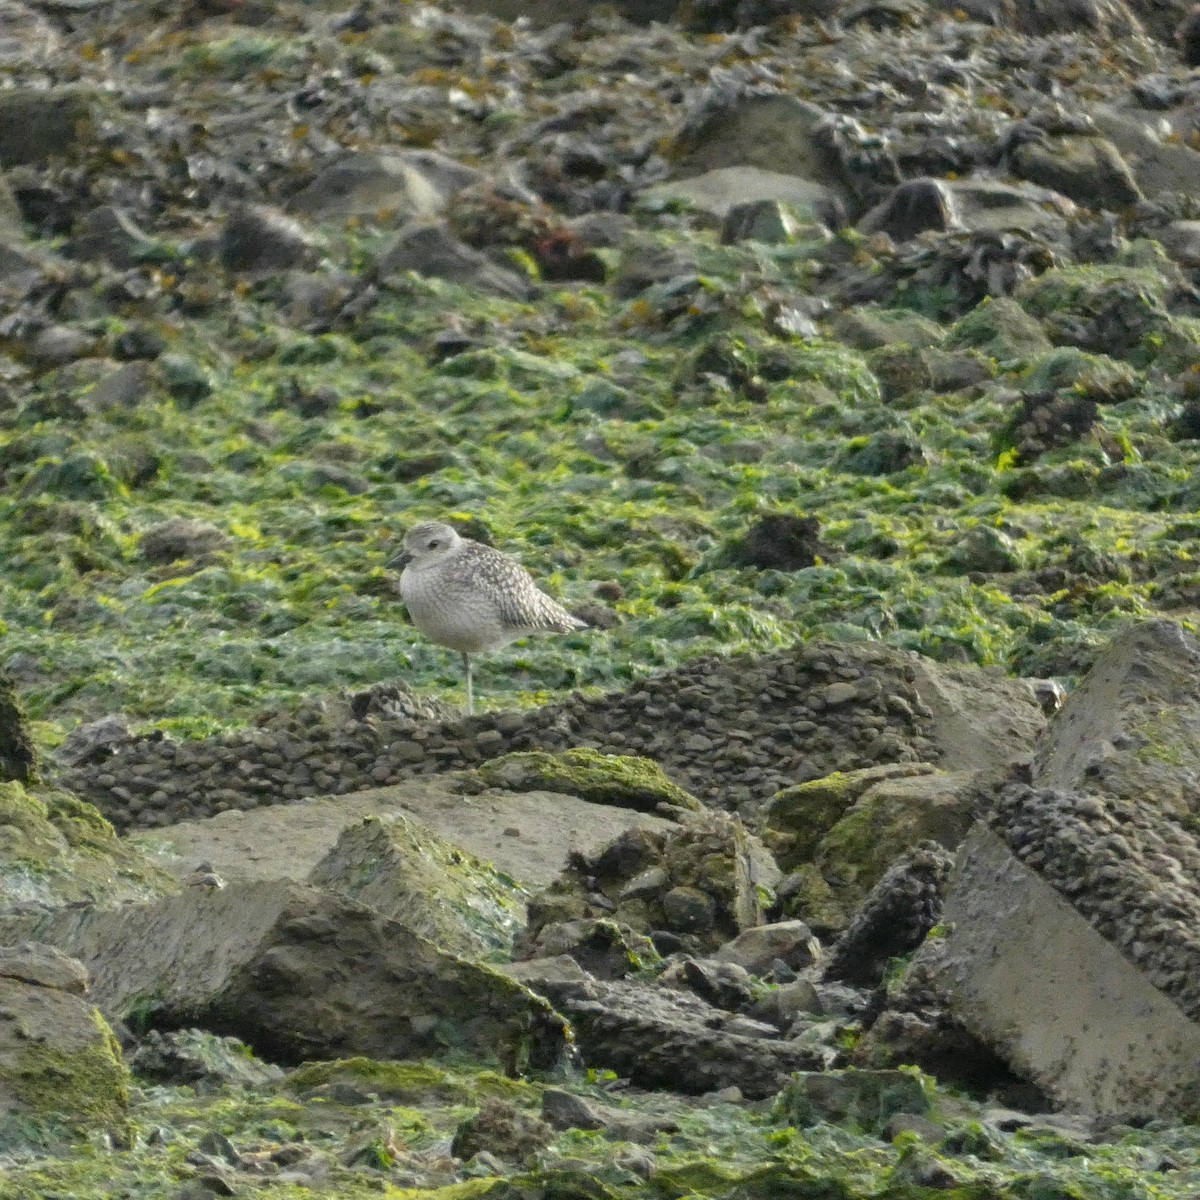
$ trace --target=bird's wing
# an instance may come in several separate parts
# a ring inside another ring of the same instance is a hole
[[[480,573],[494,590],[493,595],[501,624],[511,629],[556,631],[561,632],[583,626],[567,610],[539,589],[532,576],[516,561],[494,548],[479,545],[478,550],[473,552]]]

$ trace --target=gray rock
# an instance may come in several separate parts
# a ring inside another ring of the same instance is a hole
[[[241,207],[230,214],[221,232],[218,250],[221,263],[229,271],[255,276],[271,274],[288,268],[313,266],[322,256],[317,241],[301,224],[278,210],[262,205]]]
[[[116,1037],[94,1006],[79,995],[83,966],[49,947],[25,944],[7,949],[0,977],[0,1080],[0,1118],[33,1118],[90,1129],[124,1118],[129,1102],[128,1075]]]
[[[1070,134],[1020,143],[1009,155],[1009,167],[1018,176],[1058,192],[1085,207],[1118,210],[1141,201],[1142,195],[1132,172],[1114,144],[1106,138],[1092,135]]]
[[[112,714],[98,720],[81,725],[70,731],[56,751],[56,758],[70,766],[77,766],[91,762],[100,762],[110,757],[117,749],[134,741],[134,735],[126,718],[119,714]]]
[[[492,259],[455,238],[442,223],[419,223],[402,230],[394,244],[375,263],[375,272],[383,284],[399,282],[408,271],[478,288],[489,293],[517,299],[528,299],[535,291],[533,285],[516,272],[497,265]]]
[[[100,413],[110,410],[128,410],[134,408],[149,397],[158,385],[158,375],[153,365],[145,361],[130,361],[115,367],[97,381],[86,394],[89,403]]]
[[[953,211],[962,228],[975,233],[995,233],[1014,230],[1046,235],[1064,235],[1068,220],[1076,214],[1076,206],[1070,199],[1050,189],[1030,183],[1007,183],[987,178],[970,178],[956,181],[943,181],[952,198]]]
[[[163,1032],[151,1029],[142,1037],[128,1059],[130,1068],[142,1079],[172,1086],[192,1086],[199,1092],[218,1092],[226,1088],[253,1087],[273,1082],[284,1074],[280,1067],[258,1060],[244,1043],[235,1038],[215,1036],[196,1029]]]
[[[798,224],[797,231],[810,225],[818,235],[828,226],[838,226],[840,204],[836,191],[820,182],[753,165],[724,166],[655,184],[644,189],[640,195],[642,202],[652,207],[679,200],[707,218],[714,227],[724,227],[737,209],[751,206],[760,214],[764,205],[774,205]],[[743,233],[737,240],[742,240],[750,234]]]
[[[557,958],[566,954],[574,959],[589,975],[606,980],[623,978],[658,960],[658,955],[651,941],[628,927],[609,920],[595,919],[580,919],[546,924],[538,930],[536,937],[522,939],[517,952],[521,958]]]
[[[286,1062],[363,1055],[376,1058],[404,1058],[434,1053],[446,1028],[459,1043],[497,1056],[512,1070],[529,1060],[549,1066],[564,1048],[562,1023],[532,994],[501,974],[447,954],[405,926],[351,900],[307,886],[283,881],[264,883],[231,883],[223,889],[190,888],[162,901],[114,910],[72,909],[29,923],[37,928],[28,934],[77,956],[92,973],[92,997],[105,1013],[124,1020],[136,1012],[141,1020],[168,1028],[191,1025],[241,1038],[266,1057]]]
[[[756,1036],[730,1032],[727,1027],[741,1020],[688,993],[623,981],[607,983],[589,980],[564,982],[540,981],[535,985],[571,1023],[582,1063],[615,1070],[637,1086],[666,1089],[696,1095],[735,1085],[749,1098],[761,1098],[775,1093],[796,1070],[817,1069],[825,1063],[823,1051],[764,1036],[769,1030],[756,1029]]]
[[[347,827],[331,850],[311,871],[307,881],[315,886],[333,889],[403,923],[445,950],[471,959],[511,949],[513,939],[525,916],[519,893],[498,871],[411,818],[399,813],[386,813]]]
[[[1079,686],[1071,693],[1037,751],[1034,778],[1038,786],[1149,801],[1157,809],[1183,817],[1200,815],[1194,780],[1200,775],[1200,644],[1173,622],[1158,619],[1128,625],[1111,639]]]
[[[90,144],[94,136],[103,103],[100,94],[85,85],[70,85],[45,89],[16,87],[0,92],[0,168],[24,164],[44,164],[54,159],[71,157]]]
[[[1056,890],[1014,857],[1004,842],[980,824],[963,844],[947,896],[943,920],[953,930],[941,946],[936,977],[949,994],[952,1011],[965,1026],[1064,1107],[1108,1115],[1196,1113],[1200,1084],[1200,1027],[1155,986],[1146,975],[1095,929]]]
[[[696,887],[684,885],[671,888],[662,895],[661,906],[665,920],[669,928],[681,933],[705,933],[713,927],[716,914],[716,901],[710,894]]]
[[[348,153],[322,168],[310,184],[290,199],[287,206],[290,211],[318,220],[364,215],[387,214],[389,221],[398,222],[436,217],[443,211],[449,196],[479,179],[479,171],[432,152],[415,152],[392,154],[357,151]]]
[[[0,946],[0,977],[79,995],[86,994],[88,987],[87,972],[81,963],[52,946],[31,942],[23,942],[14,946]]]
[[[90,355],[96,350],[97,337],[71,326],[60,324],[50,324],[38,331],[28,345],[27,352],[31,361],[40,368],[55,368]]]
[[[732,1011],[743,1011],[751,1007],[754,997],[750,972],[735,962],[725,962],[712,959],[696,959],[685,955],[675,957],[659,975],[657,981],[660,986],[692,992],[717,1008]]]
[[[735,963],[753,974],[766,974],[775,959],[780,959],[790,967],[797,968],[810,965],[820,957],[820,947],[808,926],[802,921],[790,920],[743,930],[737,937],[714,951],[712,957],[721,962]]]
[[[1154,237],[1163,247],[1169,257],[1181,266],[1190,270],[1200,267],[1200,220],[1177,220],[1156,231]],[[1200,160],[1196,166],[1200,170]]]
[[[730,244],[745,241],[756,241],[771,244],[785,243],[794,240],[800,228],[800,223],[788,206],[777,200],[763,199],[742,202],[735,205],[726,213],[721,230],[721,243]]]

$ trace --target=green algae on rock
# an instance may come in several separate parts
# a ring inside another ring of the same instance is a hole
[[[643,812],[653,812],[661,805],[698,811],[701,803],[668,778],[656,762],[646,758],[608,754],[581,748],[554,753],[542,752],[520,752],[502,756],[483,764],[475,770],[488,786],[521,790],[559,791],[594,803],[613,805]]]
[[[179,885],[137,848],[121,840],[96,808],[61,790],[34,786],[29,789],[14,781],[0,784],[0,913],[31,901],[54,907],[82,900],[109,906],[175,891]]]
[[[521,888],[496,870],[414,820],[396,812],[369,818],[343,832],[333,849],[316,865],[307,880],[312,884],[335,889],[394,918],[446,950],[472,959],[508,952],[515,935],[525,921]]]
[[[0,1009],[6,1017],[0,1029],[0,1145],[28,1136],[58,1128],[79,1133],[123,1121],[129,1107],[129,1074],[116,1038],[99,1011],[74,992],[74,988],[53,983],[49,978],[36,984],[16,975],[11,961],[0,975]]]

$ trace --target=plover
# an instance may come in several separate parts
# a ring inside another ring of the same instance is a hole
[[[588,626],[539,589],[527,571],[508,555],[458,534],[449,524],[425,521],[406,533],[402,552],[388,562],[390,567],[403,567],[399,587],[414,624],[430,640],[460,652],[466,673],[467,710],[474,714],[472,655],[494,650],[534,632],[564,633]]]

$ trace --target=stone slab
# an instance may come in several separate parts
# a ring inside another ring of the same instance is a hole
[[[1013,857],[1002,840],[978,823],[960,849],[942,920],[953,928],[942,949],[939,982],[950,998],[953,1013],[971,1032],[996,1050],[1019,1075],[1030,1079],[1064,1107],[1117,1117],[1195,1114],[1200,1102],[1200,1029],[1045,881]]]

